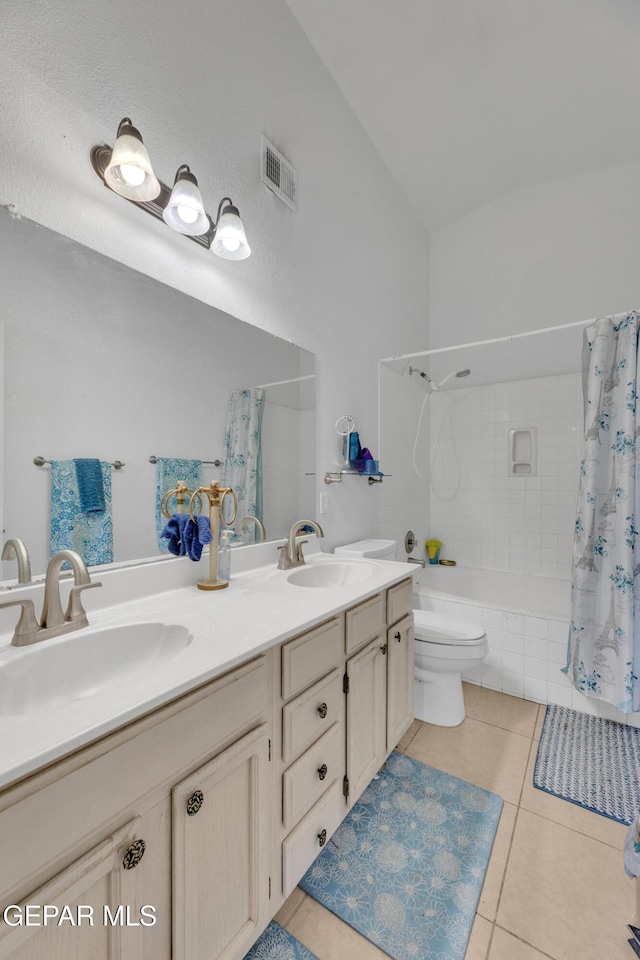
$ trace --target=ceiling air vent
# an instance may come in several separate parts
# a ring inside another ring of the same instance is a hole
[[[263,136],[262,141],[262,151],[261,178],[264,183],[293,210],[297,212],[297,178],[296,171],[281,153]]]

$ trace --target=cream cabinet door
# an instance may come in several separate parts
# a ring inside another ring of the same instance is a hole
[[[352,805],[381,766],[386,756],[386,674],[387,642],[384,634],[375,639],[347,662],[348,687],[346,700],[347,744],[347,776],[349,784],[348,803]]]
[[[413,706],[414,645],[413,616],[409,614],[387,631],[388,656],[387,673],[387,753],[391,752],[412,723],[414,715]]]
[[[0,958],[15,960],[101,960],[139,960],[143,955],[143,938],[145,926],[151,926],[156,918],[154,905],[144,900],[145,847],[153,838],[140,836],[140,819],[136,818],[32,893],[22,904],[4,905],[6,921],[0,925]]]
[[[173,857],[173,960],[234,960],[241,959],[268,921],[268,850],[270,817],[267,784],[268,742],[266,725],[262,725],[196,771],[174,788],[172,793]]]

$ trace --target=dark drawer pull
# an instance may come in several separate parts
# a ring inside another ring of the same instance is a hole
[[[395,639],[399,642],[401,642],[401,634],[399,631],[395,633]]]
[[[320,780],[323,781],[325,778],[327,774],[328,770],[328,768],[326,764],[322,764],[322,765],[318,770],[318,775]]]
[[[135,868],[141,860],[144,854],[146,847],[145,841],[142,838],[133,842],[126,851],[123,858],[123,868],[127,870]]]
[[[326,829],[323,829],[317,836],[318,838],[319,846],[322,847],[325,845],[327,837],[327,833]]]
[[[388,650],[388,645],[386,642],[384,645],[380,647],[380,649],[383,655],[386,655]]]
[[[195,790],[186,802],[186,811],[188,816],[193,816],[197,814],[203,805],[204,799],[202,791],[199,790]]]
[[[328,709],[327,704],[323,701],[318,707],[317,711],[320,717],[324,719],[327,715]]]

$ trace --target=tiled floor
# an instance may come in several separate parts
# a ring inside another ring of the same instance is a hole
[[[458,728],[440,728],[416,721],[399,746],[406,754],[499,794],[505,802],[465,960],[631,960],[634,954],[627,942],[626,924],[635,921],[637,883],[624,875],[621,853],[626,827],[533,788],[532,775],[545,707],[468,684],[465,688],[466,718]],[[297,888],[276,918],[322,960],[383,960],[385,955]]]

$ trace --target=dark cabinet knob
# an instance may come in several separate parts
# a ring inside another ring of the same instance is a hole
[[[401,634],[399,631],[395,633],[395,639],[399,642],[401,642]]]
[[[322,847],[325,845],[327,837],[327,833],[326,829],[323,829],[317,836],[318,838],[319,846]]]
[[[142,838],[133,842],[126,851],[123,858],[123,868],[127,870],[135,868],[141,860],[144,854],[146,847],[146,843]]]
[[[386,655],[388,650],[388,645],[386,642],[384,645],[380,647],[380,649],[383,655]]]
[[[186,811],[188,816],[193,816],[197,814],[203,805],[204,799],[203,793],[199,790],[195,790],[186,802]]]
[[[328,709],[327,704],[323,702],[318,707],[318,713],[320,717],[324,719],[327,715]]]
[[[320,780],[323,781],[325,778],[327,774],[328,770],[328,768],[326,764],[322,764],[322,765],[318,770],[318,775]]]

